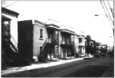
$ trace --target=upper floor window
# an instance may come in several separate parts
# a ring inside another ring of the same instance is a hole
[[[79,38],[79,43],[83,42],[82,41],[82,38]]]
[[[40,29],[40,38],[43,38],[43,29]]]

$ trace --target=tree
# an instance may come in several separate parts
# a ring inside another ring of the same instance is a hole
[[[86,39],[85,50],[86,48],[86,53],[89,54],[90,54],[92,49],[90,44],[91,40],[91,36],[89,35],[87,35]]]

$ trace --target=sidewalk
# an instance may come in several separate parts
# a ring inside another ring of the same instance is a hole
[[[25,71],[30,70],[37,69],[46,68],[59,65],[71,62],[76,61],[83,60],[85,58],[92,58],[90,57],[84,57],[80,58],[74,58],[66,60],[58,60],[54,62],[43,63],[39,63],[28,65],[30,66],[16,67],[9,68],[5,70],[3,70],[1,71],[1,75],[4,75],[14,73]]]

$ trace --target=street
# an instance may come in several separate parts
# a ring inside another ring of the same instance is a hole
[[[115,31],[113,17],[114,17],[113,12],[113,0],[109,0],[81,1],[55,1],[38,1],[40,0],[32,1],[33,0],[27,1],[19,1],[15,0],[11,1],[7,0],[2,0],[1,13],[1,69],[1,76],[4,77],[114,77],[114,46],[115,48],[114,41],[114,33]]]
[[[2,76],[5,77],[113,77],[114,72],[113,69],[114,63],[114,59],[111,57],[102,57],[98,58],[93,58],[81,60],[82,61],[77,61],[69,63],[56,66],[45,68],[38,69],[26,71],[21,72],[17,73],[10,74],[4,75]],[[107,75],[106,71],[107,73],[108,69],[109,71],[108,75]],[[105,73],[106,75],[103,74]]]

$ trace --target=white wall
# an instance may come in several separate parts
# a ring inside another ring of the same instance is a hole
[[[17,18],[13,18],[11,22],[11,32],[10,30],[11,34],[11,40],[16,47],[17,49],[18,47],[18,29]]]
[[[17,49],[18,47],[18,25],[17,18],[13,16],[4,14],[1,14],[11,19],[10,29],[11,39],[12,43],[14,44]]]
[[[40,52],[40,46],[41,48],[47,38],[47,31],[44,25],[37,22],[35,22],[33,26],[34,26],[33,33],[33,56],[39,56]],[[43,29],[43,39],[41,41],[40,36],[40,29]]]
[[[61,46],[62,38],[61,32],[59,30],[59,54],[62,59],[63,57],[63,51]]]
[[[75,36],[75,41],[76,53],[78,53],[78,47],[79,45],[78,38],[79,37]]]
[[[84,46],[82,49],[82,54],[85,55],[85,39],[86,38],[82,37],[82,42],[78,45],[83,46]]]

